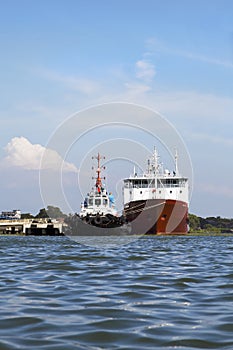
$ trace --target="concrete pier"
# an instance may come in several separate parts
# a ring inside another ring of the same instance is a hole
[[[0,234],[11,234],[34,235],[48,235],[57,236],[62,235],[62,223],[45,219],[11,219],[9,220],[4,219],[0,220]]]

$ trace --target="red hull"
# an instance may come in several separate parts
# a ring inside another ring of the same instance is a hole
[[[131,222],[132,229],[131,234],[184,234],[188,232],[188,204],[182,201],[170,200],[151,199],[146,201],[136,201],[128,203],[128,206],[125,206],[125,215],[128,222]]]

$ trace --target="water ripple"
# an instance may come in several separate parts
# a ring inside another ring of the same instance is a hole
[[[52,349],[56,350],[83,349],[177,349],[233,349],[233,277],[232,268],[233,236],[210,236],[204,237],[191,236],[157,237],[143,237],[127,245],[102,250],[78,244],[65,237],[0,237],[1,270],[0,279],[0,350],[19,349]]]

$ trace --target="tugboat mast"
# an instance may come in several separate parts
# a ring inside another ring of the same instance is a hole
[[[97,175],[96,180],[96,188],[99,193],[102,187],[102,179],[105,179],[105,177],[102,178],[100,175],[101,174],[101,170],[102,168],[105,169],[105,167],[100,164],[101,159],[105,159],[105,157],[100,155],[99,151],[98,154],[96,157],[92,157],[92,159],[97,159],[97,167],[96,171]]]

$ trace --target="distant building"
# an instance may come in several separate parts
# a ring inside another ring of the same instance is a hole
[[[19,210],[14,210],[12,211],[2,211],[0,215],[0,219],[10,220],[13,219],[21,219],[21,211]]]

